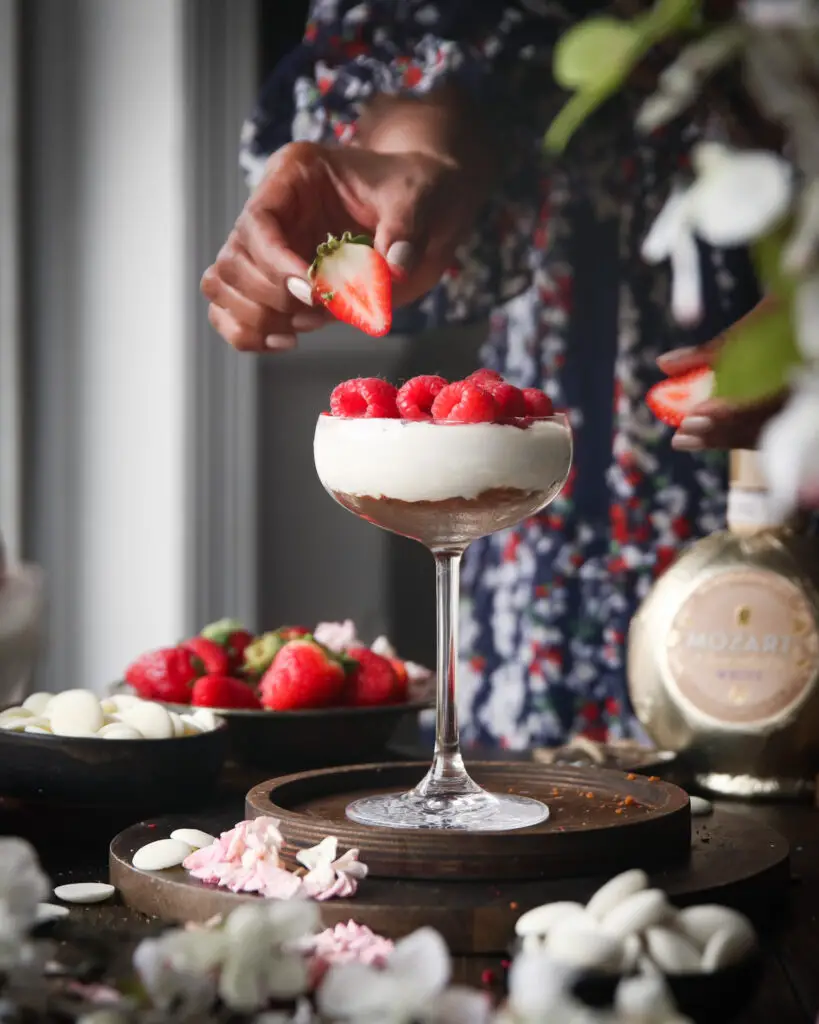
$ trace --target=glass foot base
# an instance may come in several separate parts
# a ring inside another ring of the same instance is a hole
[[[508,831],[534,826],[546,820],[550,814],[548,806],[534,799],[509,795],[495,795],[480,790],[461,796],[424,796],[415,792],[367,797],[352,802],[346,809],[346,817],[357,823],[372,826],[403,829],[429,829],[486,832]]]

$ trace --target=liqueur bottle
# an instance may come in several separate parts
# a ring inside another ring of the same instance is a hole
[[[795,796],[812,791],[819,769],[819,541],[806,535],[801,520],[778,526],[772,521],[766,489],[753,452],[739,451],[731,453],[731,482],[728,504],[728,529],[694,543],[669,567],[644,600],[632,622],[629,635],[628,676],[631,699],[638,719],[659,748],[678,752],[686,769],[700,786],[712,792],[745,797]]]

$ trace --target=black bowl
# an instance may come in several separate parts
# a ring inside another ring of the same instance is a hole
[[[204,804],[214,795],[228,748],[228,727],[221,721],[215,730],[194,735],[160,740],[126,740],[29,734],[0,730],[0,796],[26,804],[120,811],[127,809],[137,817],[189,810]]]
[[[302,770],[366,763],[386,759],[390,740],[401,725],[407,723],[431,706],[427,701],[372,707],[346,707],[290,711],[211,709],[227,722],[231,759],[237,764],[284,774]],[[169,708],[178,712],[191,712],[191,707],[169,704]]]

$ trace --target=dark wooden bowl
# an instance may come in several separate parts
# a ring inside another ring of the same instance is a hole
[[[127,810],[135,817],[190,810],[212,799],[228,751],[228,727],[222,721],[215,730],[190,736],[159,740],[114,740],[25,734],[0,730],[0,796],[32,805]]]
[[[227,722],[231,759],[238,764],[282,774],[311,769],[374,762],[386,759],[390,741],[400,725],[410,723],[423,710],[431,706],[428,701],[376,707],[347,707],[294,711],[271,711],[212,709]],[[176,712],[191,712],[191,707],[168,704]]]

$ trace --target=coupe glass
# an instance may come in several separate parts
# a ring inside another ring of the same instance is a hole
[[[346,808],[347,817],[359,823],[387,828],[504,831],[536,825],[548,817],[548,807],[540,801],[516,795],[489,793],[470,778],[461,756],[455,699],[458,653],[459,571],[462,555],[472,541],[514,525],[539,512],[555,498],[567,480],[572,460],[572,433],[565,415],[527,420],[525,426],[491,423],[468,424],[394,419],[340,418],[322,414],[318,420],[314,440],[314,457],[319,480],[334,499],[346,509],[387,530],[419,541],[431,551],[436,565],[437,607],[437,695],[435,747],[431,769],[409,793],[375,795],[355,800]]]

